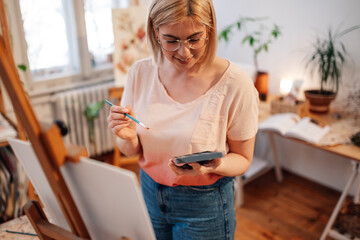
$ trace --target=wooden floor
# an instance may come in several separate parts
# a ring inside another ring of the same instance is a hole
[[[271,171],[245,185],[244,189],[245,195],[245,201],[242,207],[236,209],[237,215],[237,226],[235,236],[236,240],[319,240],[323,230],[340,195],[340,193],[291,173],[284,171],[284,180],[280,184],[276,181],[274,172]],[[139,169],[137,165],[124,166],[138,173]],[[328,236],[327,240],[333,239]]]
[[[323,230],[340,195],[340,193],[288,172],[284,172],[284,181],[280,183],[276,182],[275,176],[273,172],[269,172],[264,175],[247,184],[244,188],[245,196],[245,202],[243,206],[237,209],[237,227],[235,237],[238,240],[299,240],[319,240]],[[333,238],[328,237],[329,240]]]

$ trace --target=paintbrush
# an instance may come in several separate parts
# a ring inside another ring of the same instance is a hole
[[[149,127],[146,127],[144,124],[133,117],[126,113],[123,114],[128,117],[135,122],[144,128],[148,130],[149,130]],[[107,100],[104,101],[109,104],[111,106],[115,105],[114,104]]]

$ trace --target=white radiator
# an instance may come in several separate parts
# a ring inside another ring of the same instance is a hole
[[[64,138],[65,142],[74,144],[86,147],[89,155],[93,156],[102,154],[114,150],[114,137],[110,129],[108,129],[106,119],[108,115],[110,107],[106,104],[100,109],[99,117],[94,120],[94,130],[96,150],[92,147],[89,138],[89,133],[87,121],[84,114],[85,106],[88,104],[109,99],[109,87],[113,87],[114,83],[102,83],[85,87],[73,89],[68,91],[60,92],[55,94],[52,99],[55,118],[63,121],[69,129],[69,133]]]

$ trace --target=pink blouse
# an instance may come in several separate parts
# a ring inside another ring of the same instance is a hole
[[[140,167],[158,183],[169,186],[184,185],[211,185],[223,176],[212,174],[207,174],[199,176],[178,176],[173,173],[168,164],[170,158],[181,155],[203,151],[211,151],[215,150],[228,152],[227,139],[238,140],[248,140],[256,135],[258,124],[258,95],[252,81],[243,69],[231,63],[222,78],[202,96],[190,102],[184,104],[177,102],[168,95],[158,76],[158,69],[150,57],[136,62],[128,72],[124,94],[121,102],[121,106],[131,105],[134,110],[137,119],[144,123],[150,131],[138,126],[137,130],[143,151],[139,161]]]

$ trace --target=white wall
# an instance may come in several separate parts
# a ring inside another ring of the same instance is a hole
[[[269,92],[274,93],[279,93],[280,79],[284,77],[290,77],[294,79],[303,79],[308,81],[309,77],[305,73],[304,66],[310,49],[315,37],[319,34],[326,34],[330,25],[336,27],[341,26],[341,30],[360,23],[360,1],[356,0],[292,0],[288,1],[284,0],[213,0],[216,12],[218,28],[219,31],[239,18],[239,16],[248,17],[268,17],[265,23],[271,27],[274,22],[282,28],[282,36],[269,46],[269,52],[260,53],[259,58],[259,68],[268,71],[270,74]],[[219,43],[218,54],[233,61],[249,64],[253,64],[252,57],[252,53],[249,47],[241,45],[241,40],[244,35],[240,33],[234,35],[229,44],[225,44],[223,41]],[[342,39],[348,51],[351,55],[352,61],[349,61],[349,66],[345,69],[344,76],[347,80],[352,79],[356,76],[359,76],[360,68],[360,30],[356,31],[344,36]]]
[[[264,0],[213,0],[216,12],[219,32],[226,26],[235,21],[241,16],[246,17],[268,17],[267,24],[270,28],[274,22],[282,28],[282,36],[271,45],[268,53],[259,53],[259,68],[268,71],[270,75],[269,92],[279,94],[280,79],[286,77],[305,80],[304,89],[315,83],[309,81],[310,77],[306,72],[304,66],[312,43],[317,34],[326,34],[330,25],[344,29],[354,25],[360,24],[360,0],[354,0]],[[277,138],[276,141],[282,165],[289,170],[310,179],[340,191],[344,188],[351,171],[350,161],[344,158],[311,147]],[[354,85],[360,92],[360,30],[345,35],[342,39],[351,57],[344,71],[343,87],[340,91],[336,102],[332,104],[333,108],[341,108],[348,105],[346,98],[349,91],[353,91]],[[240,45],[243,34],[234,34],[228,45],[219,41],[218,55],[243,64],[253,65],[252,53],[249,47]],[[271,152],[263,151],[268,144],[268,139],[260,135],[257,140],[255,154],[271,160]],[[360,112],[360,106],[352,104],[352,107]]]

